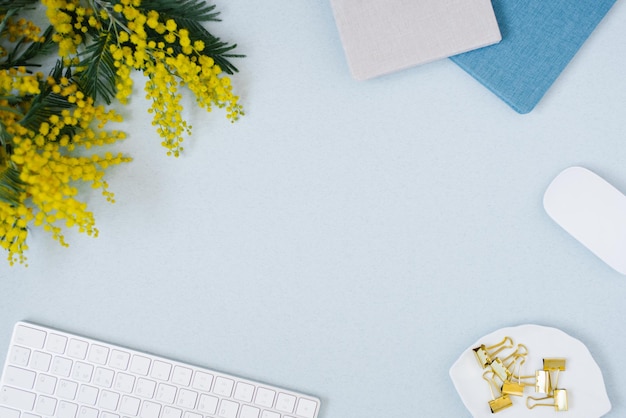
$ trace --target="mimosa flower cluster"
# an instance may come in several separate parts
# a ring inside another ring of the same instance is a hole
[[[68,246],[63,233],[65,228],[74,228],[91,236],[99,235],[93,214],[81,198],[79,184],[86,183],[99,190],[109,202],[115,202],[104,176],[109,167],[131,161],[121,153],[98,151],[125,138],[126,134],[118,130],[104,130],[109,123],[122,121],[121,116],[108,106],[114,101],[124,106],[133,98],[133,71],[140,71],[146,78],[145,90],[156,131],[169,155],[180,156],[183,136],[191,134],[191,126],[181,118],[183,91],[191,92],[201,108],[210,111],[215,107],[224,109],[228,119],[234,122],[243,114],[239,99],[234,93],[229,75],[237,70],[228,60],[241,56],[230,53],[236,47],[223,42],[209,33],[202,23],[217,20],[217,12],[202,0],[42,0],[51,27],[44,31],[19,14],[27,11],[25,6],[38,6],[38,0],[21,0],[18,7],[6,6],[0,1],[0,246],[7,252],[9,264],[26,262],[27,241],[31,227],[41,227],[62,245]],[[56,49],[59,59],[48,75],[36,70],[36,59]]]
[[[190,126],[180,116],[182,109],[180,87],[187,86],[195,96],[199,105],[209,111],[215,106],[226,109],[228,119],[235,122],[243,112],[238,97],[234,94],[229,77],[224,75],[222,69],[210,55],[205,54],[205,42],[218,43],[224,49],[219,40],[206,35],[201,30],[193,36],[190,29],[179,26],[175,18],[168,17],[167,11],[161,13],[150,6],[162,6],[163,1],[122,0],[118,3],[92,0],[89,7],[81,7],[82,0],[42,0],[47,7],[47,16],[56,30],[53,38],[60,46],[59,54],[69,62],[80,63],[80,55],[77,49],[91,29],[101,32],[104,27],[107,31],[106,38],[101,39],[102,53],[111,59],[116,77],[114,89],[116,98],[122,103],[126,103],[132,92],[133,83],[131,76],[133,70],[140,70],[148,78],[145,87],[146,97],[153,102],[149,110],[153,115],[153,123],[170,155],[179,156],[182,149],[183,134],[190,134]]]

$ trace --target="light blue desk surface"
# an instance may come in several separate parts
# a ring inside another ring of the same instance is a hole
[[[97,194],[88,196],[101,233],[98,239],[69,233],[70,249],[61,248],[39,228],[31,232],[28,268],[0,266],[0,357],[4,358],[13,322],[24,319],[317,395],[324,401],[320,418],[469,417],[448,376],[448,369],[461,351],[478,338],[501,327],[525,323],[555,326],[585,342],[604,372],[613,409],[609,417],[626,417],[626,331],[626,279],[598,260],[551,221],[542,208],[542,195],[551,180],[564,168],[579,164],[595,171],[626,192],[626,3],[620,0],[532,113],[520,116],[448,59],[366,82],[351,80],[329,4],[307,1],[252,3],[236,0],[217,2],[223,20],[213,30],[224,39],[236,41],[247,58],[236,62],[242,72],[233,79],[248,114],[238,124],[230,125],[219,110],[207,116],[186,99],[186,116],[195,128],[181,159],[167,158],[145,112],[139,83],[132,107],[125,111],[130,138],[118,148],[134,157],[133,163],[110,170],[109,182],[118,202],[110,206]]]

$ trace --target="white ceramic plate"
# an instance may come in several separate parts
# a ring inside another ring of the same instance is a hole
[[[611,408],[601,371],[591,354],[583,343],[558,329],[535,325],[523,325],[515,327],[503,328],[481,338],[477,342],[466,349],[450,369],[450,376],[461,399],[474,418],[520,418],[524,417],[545,418],[551,417],[576,418],[599,418],[609,412]],[[527,396],[540,397],[545,395],[535,394],[534,387],[526,387],[524,397],[511,396],[514,405],[493,415],[487,403],[492,399],[488,384],[482,377],[483,371],[476,359],[472,349],[482,344],[487,346],[495,344],[503,340],[505,336],[511,337],[515,344],[524,344],[529,352],[520,374],[525,375],[534,375],[535,370],[541,369],[543,358],[552,357],[565,358],[567,362],[566,371],[560,372],[558,383],[560,389],[567,389],[569,406],[568,411],[556,412],[554,408],[538,406],[529,410],[525,404]]]

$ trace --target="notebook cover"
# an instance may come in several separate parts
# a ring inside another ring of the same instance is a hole
[[[499,42],[501,38],[500,33],[490,0],[331,0],[334,16],[352,75],[356,80],[364,80],[413,66]]]
[[[528,113],[533,109],[612,6],[617,0],[494,0],[493,5],[503,38],[499,44],[459,55],[450,58],[457,64],[498,96],[519,113]]]

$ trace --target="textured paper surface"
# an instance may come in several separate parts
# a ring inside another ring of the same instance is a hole
[[[534,108],[615,2],[615,0],[514,0],[510,1],[494,0],[493,5],[503,38],[501,43],[479,50],[469,52],[450,58],[471,75],[497,95],[519,113],[528,113]]]
[[[447,57],[499,42],[501,37],[490,0],[331,0],[336,21],[351,72],[355,79],[363,80],[431,61]]]

